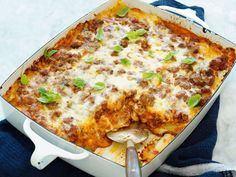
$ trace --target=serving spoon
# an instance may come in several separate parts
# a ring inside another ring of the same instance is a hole
[[[113,132],[109,132],[107,133],[107,137],[112,140],[119,143],[123,143],[127,142],[126,155],[126,176],[129,177],[141,177],[142,175],[140,166],[137,152],[135,147],[134,144],[137,144],[142,142],[146,140],[148,136],[148,132],[143,129],[139,128],[122,128],[117,131]]]

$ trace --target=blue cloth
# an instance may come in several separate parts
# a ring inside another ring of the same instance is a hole
[[[181,3],[174,0],[160,0],[156,1],[152,3],[150,3],[154,6],[169,6],[174,7],[180,9],[184,9],[189,8],[195,11],[197,16],[201,19],[204,20],[205,20],[204,15],[204,9],[202,7],[196,6],[187,6],[183,4],[181,4]]]
[[[159,170],[154,172],[150,177],[164,177],[187,176],[191,174],[188,176],[210,177],[230,177],[233,175],[226,169],[222,170],[206,171],[203,165],[209,165],[209,170],[216,169],[211,166],[223,168],[218,163],[212,162],[212,152],[216,142],[217,136],[216,124],[219,106],[219,97],[203,120],[195,130],[183,144],[174,152],[169,156],[164,165],[161,166]],[[30,165],[30,158],[35,146],[31,141],[18,131],[5,120],[0,122],[0,177],[79,177],[92,177],[84,172],[79,170],[76,168],[59,159],[57,159],[44,169],[40,171]],[[204,20],[204,9],[196,6],[189,7],[173,0],[159,0],[151,4],[155,6],[166,5],[183,9],[186,8],[190,8],[196,11],[198,17]]]

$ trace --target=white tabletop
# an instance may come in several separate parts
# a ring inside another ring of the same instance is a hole
[[[0,0],[0,77],[0,84],[25,60],[44,44],[54,36],[77,19],[96,7],[107,0],[62,0],[58,1],[50,0],[20,0],[22,1],[14,0],[8,1]],[[213,156],[214,160],[222,162],[236,169],[236,117],[235,119],[236,111],[236,71],[234,71],[234,77],[232,77],[221,94],[221,100],[219,118],[217,125],[218,133],[219,133],[216,147]],[[236,0],[230,0],[225,1],[219,0],[200,0],[196,1],[192,0],[179,0],[179,1],[188,5],[198,5],[204,7],[205,10],[206,20],[212,30],[220,34],[230,40],[236,43]],[[0,106],[0,119],[4,118],[3,113]],[[151,2],[154,0],[143,0],[147,2]]]

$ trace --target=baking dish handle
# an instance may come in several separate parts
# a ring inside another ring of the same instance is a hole
[[[77,154],[78,153],[72,153],[62,149],[57,146],[52,144],[41,137],[34,131],[32,130],[31,125],[32,121],[28,119],[27,118],[24,122],[23,127],[24,131],[27,135],[33,142],[35,146],[35,149],[31,157],[31,163],[32,165],[40,170],[44,168],[55,159],[58,157],[64,158],[72,160],[81,160],[88,157],[89,156],[89,152],[85,151],[81,153]]]
[[[204,28],[209,29],[209,27],[207,23],[206,23],[198,17],[196,16],[196,12],[188,8],[186,9],[178,9],[173,7],[167,6],[157,6],[160,8],[164,10],[165,10],[181,15],[189,19],[190,20],[195,22],[199,24],[204,27]]]

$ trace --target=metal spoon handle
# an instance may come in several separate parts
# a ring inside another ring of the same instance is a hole
[[[134,146],[134,145],[132,141],[128,141],[127,143],[126,156],[126,176],[129,177],[140,177],[142,176],[140,167],[139,162],[138,155],[135,147]]]

